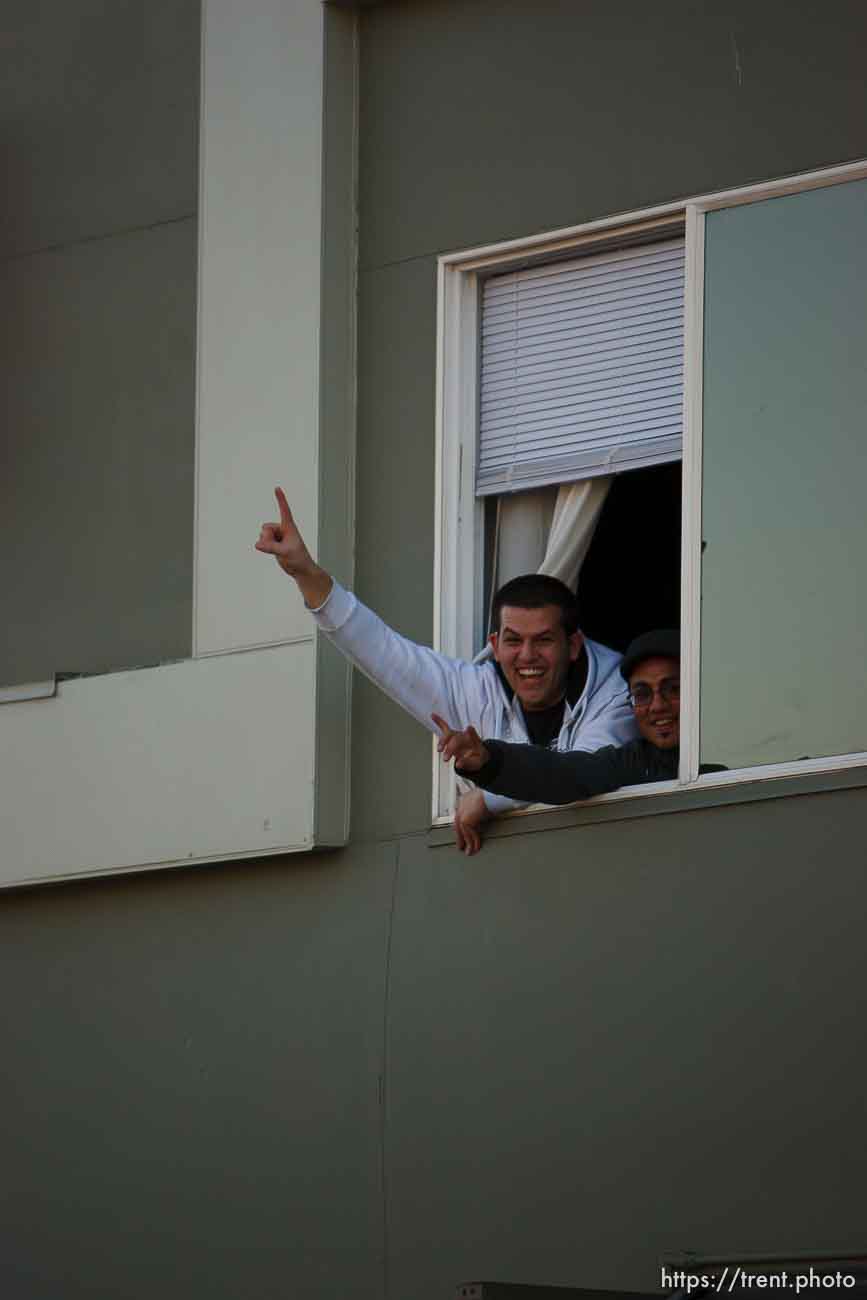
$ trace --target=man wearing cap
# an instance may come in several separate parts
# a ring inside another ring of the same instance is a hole
[[[640,736],[621,747],[607,746],[592,753],[553,751],[494,740],[482,741],[472,727],[455,733],[439,717],[434,718],[442,734],[438,747],[445,761],[455,758],[456,771],[489,792],[529,801],[558,805],[602,794],[624,786],[676,779],[678,772],[679,750],[680,645],[677,630],[659,630],[643,634],[630,644],[620,666],[626,683]],[[722,770],[716,765],[705,765],[700,771]]]

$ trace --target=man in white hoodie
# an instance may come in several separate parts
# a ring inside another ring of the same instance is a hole
[[[400,636],[314,562],[295,524],[282,489],[276,489],[280,520],[263,524],[255,549],[274,556],[281,568],[294,579],[319,628],[348,659],[431,732],[431,714],[441,715],[456,731],[472,725],[481,735],[513,742],[539,744],[550,748],[591,752],[608,745],[624,745],[638,734],[619,668],[621,657],[615,651],[585,638],[579,629],[576,596],[559,580],[535,573],[514,579],[498,590],[492,608],[491,660],[478,664],[452,659]],[[475,790],[461,797],[455,816],[456,843],[467,855],[479,852],[483,825],[490,817],[523,805],[513,800]]]

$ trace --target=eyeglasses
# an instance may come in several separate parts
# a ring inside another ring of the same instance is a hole
[[[645,683],[639,683],[629,692],[628,697],[630,703],[636,712],[644,711],[649,708],[657,691],[662,701],[667,704],[674,702],[679,702],[680,688],[679,678],[668,678],[660,682],[656,690]]]

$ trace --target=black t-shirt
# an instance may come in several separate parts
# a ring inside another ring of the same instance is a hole
[[[538,745],[547,748],[551,746],[556,740],[562,727],[565,707],[565,699],[561,699],[557,704],[541,710],[522,710],[525,721],[530,742],[534,745]]]

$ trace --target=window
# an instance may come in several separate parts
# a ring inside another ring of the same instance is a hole
[[[479,427],[475,493],[485,501],[485,609],[495,588],[516,574],[542,569],[574,587],[579,578],[586,635],[620,649],[662,615],[659,609],[645,613],[646,585],[635,581],[635,549],[655,574],[655,585],[674,598],[665,600],[667,626],[679,621],[680,460],[682,424],[684,242],[682,228],[662,229],[658,240],[488,275],[480,279]],[[628,603],[610,601],[610,591],[637,587]]]
[[[496,582],[497,524],[516,498],[502,493],[614,471],[617,498],[657,502],[676,556],[681,530],[672,524],[680,486],[675,460],[680,409],[683,413],[682,559],[678,578],[664,574],[658,599],[663,618],[642,607],[642,626],[660,625],[680,603],[683,677],[680,785],[724,783],[867,763],[867,708],[859,685],[867,638],[857,594],[863,586],[867,535],[861,498],[867,438],[867,315],[864,302],[867,165],[862,163],[590,224],[573,232],[443,257],[440,264],[440,312],[436,632],[444,652],[470,658],[484,639],[486,594]],[[595,343],[605,334],[576,307],[575,286],[607,283],[608,301],[633,302],[617,277],[627,270],[663,298],[677,248],[685,248],[683,404],[680,408],[673,337],[644,346],[639,326],[630,360],[640,387],[627,392],[616,419]],[[581,573],[601,607],[589,634],[618,646],[633,630],[621,616],[633,598],[628,586],[606,575],[614,530],[603,514]],[[452,795],[447,775],[436,765],[434,815],[447,815]],[[699,762],[724,763],[730,771],[698,777]],[[514,379],[514,356],[531,379],[525,385]],[[599,599],[604,589],[618,591],[617,602]],[[583,340],[568,342],[569,319]],[[636,797],[645,787],[604,798]]]

